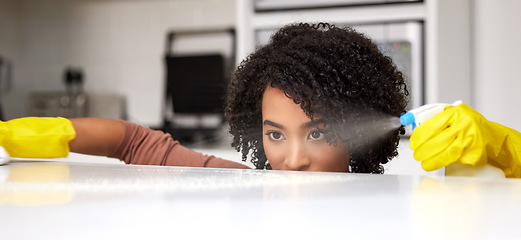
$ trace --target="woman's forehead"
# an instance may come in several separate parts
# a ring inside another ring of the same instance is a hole
[[[315,124],[309,124],[311,122],[315,123],[316,119],[311,119],[301,107],[301,105],[296,103],[290,98],[284,92],[278,88],[268,87],[265,91],[263,96],[262,105],[262,110],[263,120],[269,119],[269,120],[282,123],[285,122],[286,124],[293,123],[300,125],[307,123],[309,125],[317,125]]]

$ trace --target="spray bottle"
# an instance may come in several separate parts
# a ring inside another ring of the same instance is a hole
[[[444,104],[440,103],[436,104],[428,104],[411,110],[407,112],[400,117],[400,121],[402,125],[406,127],[406,131],[410,132],[414,131],[415,128],[435,115],[444,111],[447,106],[457,106],[463,102],[459,100],[451,104]],[[500,169],[495,167],[488,164],[483,166],[475,167],[469,165],[463,164],[454,163],[445,167],[445,176],[461,176],[478,177],[501,178],[505,178],[504,172]]]
[[[1,146],[0,147],[0,165],[3,165],[8,163],[11,159],[11,158],[5,149]]]

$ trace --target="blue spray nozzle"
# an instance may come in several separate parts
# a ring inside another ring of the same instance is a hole
[[[413,113],[409,112],[406,112],[406,113],[400,116],[400,122],[402,125],[403,126],[408,126],[406,125],[412,124],[413,130],[416,126],[415,121],[415,117]]]

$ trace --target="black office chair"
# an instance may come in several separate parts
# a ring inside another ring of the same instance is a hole
[[[166,111],[164,116],[163,131],[168,132],[176,139],[186,143],[193,143],[197,137],[202,138],[207,142],[214,140],[217,132],[224,125],[224,98],[228,82],[232,64],[227,68],[226,60],[223,55],[214,53],[186,55],[174,54],[172,48],[175,37],[181,35],[201,35],[229,33],[232,38],[232,58],[229,62],[234,63],[235,47],[235,33],[233,29],[220,29],[218,30],[174,31],[169,33],[167,39],[167,49],[165,58],[166,70],[166,88],[165,101]],[[195,122],[195,126],[184,126],[176,122],[176,116],[192,116]],[[220,119],[217,124],[208,126],[197,121],[203,122],[202,119],[209,116]],[[166,112],[173,113],[168,115]]]

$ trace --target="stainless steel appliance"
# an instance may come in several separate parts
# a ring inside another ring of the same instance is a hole
[[[377,5],[382,4],[403,3],[416,2],[420,2],[423,0],[319,0],[321,1],[313,0],[255,0],[254,2],[256,11],[270,11],[291,10],[298,9],[321,8],[341,7],[348,6],[358,6]]]
[[[423,46],[423,22],[419,21],[407,21],[403,22],[386,22],[382,23],[349,25],[373,39],[379,46],[381,51],[386,55],[392,58],[400,71],[404,74],[410,94],[410,101],[407,109],[421,106],[424,102],[424,95],[423,90],[424,86],[424,82],[423,78],[424,74],[423,65],[424,67]],[[260,29],[255,32],[256,44],[262,45],[268,42],[270,37],[277,29]],[[333,23],[339,26],[348,24],[337,23]]]

